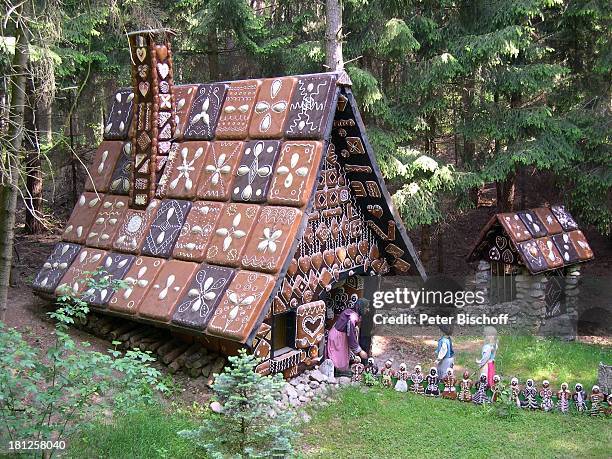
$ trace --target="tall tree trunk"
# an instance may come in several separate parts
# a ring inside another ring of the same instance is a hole
[[[421,250],[420,257],[422,264],[427,268],[431,259],[431,226],[426,224],[421,226],[421,238],[419,246]]]
[[[497,182],[497,208],[499,212],[509,212],[514,210],[516,182],[516,172],[512,172],[504,181]]]
[[[208,56],[209,72],[210,80],[214,82],[220,80],[219,54],[218,47],[218,39],[217,32],[215,28],[211,28],[207,38],[208,43]]]
[[[23,135],[23,120],[26,90],[27,67],[29,58],[28,39],[28,31],[24,29],[23,22],[20,22],[16,29],[15,53],[12,64],[10,82],[11,99],[9,117],[8,140],[2,150],[4,158],[5,169],[1,170],[2,178],[0,186],[0,321],[5,321],[6,314],[14,245],[14,231],[18,190],[19,170],[19,157],[21,150]],[[23,17],[25,1],[17,8],[16,16]]]
[[[26,97],[27,103],[24,109],[24,128],[26,132],[23,141],[23,149],[26,153],[25,163],[26,183],[26,193],[24,199],[26,208],[25,221],[25,229],[28,234],[38,234],[44,231],[44,226],[41,221],[43,210],[43,198],[42,193],[43,187],[40,152],[41,132],[39,128],[39,120],[36,116],[35,90],[32,78],[28,78],[26,85]]]
[[[342,31],[342,8],[339,0],[326,0],[326,30],[325,34],[326,46],[326,64],[330,71],[344,70],[344,65],[342,43],[343,36]]]

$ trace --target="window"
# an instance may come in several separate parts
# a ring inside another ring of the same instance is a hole
[[[281,355],[295,348],[295,312],[291,311],[274,316],[274,324],[272,334],[274,357]]]
[[[516,286],[515,284],[516,276],[519,272],[519,267],[501,262],[491,261],[490,284],[490,300],[491,304],[503,303],[513,301],[516,297]]]

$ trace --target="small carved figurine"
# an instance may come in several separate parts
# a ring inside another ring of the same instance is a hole
[[[605,410],[606,417],[607,416],[611,416],[612,414],[612,394],[609,394],[607,397],[607,403],[608,407]]]
[[[561,384],[561,389],[557,393],[559,410],[563,413],[567,413],[569,409],[569,401],[571,394],[568,388],[568,384],[565,382]]]
[[[603,395],[600,391],[599,385],[594,385],[592,388],[591,397],[590,395],[591,403],[590,416],[599,416],[602,409],[600,405],[603,399]]]
[[[412,373],[410,378],[412,383],[412,392],[416,394],[424,394],[424,389],[422,384],[424,377],[422,373],[421,365],[416,365],[414,368],[414,372]]]
[[[384,366],[381,371],[382,381],[382,385],[386,387],[392,387],[392,379],[395,375],[395,371],[392,367],[392,359],[391,361],[390,359],[385,362]]]
[[[525,387],[523,391],[524,400],[523,407],[529,409],[534,410],[538,409],[538,405],[536,397],[537,397],[537,389],[534,383],[533,379],[528,379]]]
[[[552,398],[552,389],[550,388],[550,384],[548,380],[543,380],[543,386],[540,392],[540,396],[542,399],[541,405],[541,409],[547,412],[552,410],[554,408],[554,404]]]
[[[479,367],[480,375],[487,375],[487,380],[490,385],[493,381],[493,378],[496,372],[495,369],[495,362],[498,345],[497,332],[495,328],[491,326],[488,326],[484,328],[485,336],[484,344],[482,348],[482,354],[481,359],[475,361]]]
[[[491,403],[486,393],[486,390],[488,386],[487,381],[487,377],[485,374],[481,374],[479,379],[476,383],[475,388],[476,386],[476,391],[472,397],[472,403],[481,405],[487,403]]]
[[[472,381],[471,381],[469,372],[466,370],[463,374],[463,378],[460,385],[460,392],[458,398],[460,401],[467,402],[471,401],[472,396],[471,393]]]
[[[497,374],[493,376],[493,385],[492,383],[491,388],[492,394],[491,401],[494,402],[498,401],[501,397],[504,390],[505,390],[505,386],[501,381],[501,377]]]
[[[510,390],[511,390],[510,394],[511,402],[515,404],[516,404],[516,406],[520,408],[521,406],[520,393],[521,391],[519,383],[518,378],[514,377],[511,380]]]
[[[370,357],[368,359],[364,369],[365,372],[371,374],[371,375],[376,377],[379,373],[379,369],[377,365],[375,364],[374,359]]]
[[[401,363],[399,369],[397,373],[397,381],[395,386],[395,390],[401,392],[407,392],[408,388],[407,381],[409,377],[409,374],[405,363]]]
[[[587,398],[586,393],[583,388],[582,384],[578,383],[575,386],[575,390],[573,394],[572,393],[572,398],[576,407],[577,411],[581,412],[585,412],[587,408],[587,403],[586,405]]]
[[[363,374],[365,367],[361,362],[361,358],[357,355],[353,355],[353,362],[351,365],[352,376],[351,378],[352,382],[362,382]]]
[[[440,392],[438,384],[439,380],[436,367],[431,367],[430,371],[426,378],[427,384],[425,391],[425,395],[436,397],[440,396]]]
[[[444,387],[442,395],[443,398],[452,399],[456,399],[457,397],[456,386],[455,388],[456,380],[453,368],[448,368],[446,374],[443,379]]]

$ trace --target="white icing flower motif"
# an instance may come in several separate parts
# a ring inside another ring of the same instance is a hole
[[[241,308],[245,306],[249,306],[254,303],[258,296],[252,295],[247,296],[241,300],[236,292],[230,292],[228,296],[229,301],[233,306],[228,315],[227,319],[226,328],[230,323],[230,322],[236,319]]]
[[[193,182],[190,175],[195,169],[194,162],[202,155],[204,151],[203,147],[199,147],[196,151],[192,160],[188,159],[189,150],[185,146],[181,151],[182,164],[177,167],[179,174],[171,183],[170,186],[174,190],[177,186],[181,179],[185,178],[185,190],[190,191],[193,186]]]
[[[214,277],[207,277],[202,285],[200,285],[200,289],[197,288],[189,289],[188,296],[193,299],[193,302],[187,302],[179,307],[179,312],[182,313],[189,308],[194,312],[200,311],[200,316],[205,317],[209,311],[204,302],[214,300],[217,296],[216,290],[223,286],[225,279],[220,279],[215,282]]]
[[[233,238],[240,239],[246,236],[246,232],[238,228],[241,220],[241,214],[237,213],[232,222],[232,226],[228,228],[218,228],[215,233],[219,236],[224,237],[223,246],[223,250],[226,251],[232,243]]]
[[[241,193],[241,198],[248,201],[253,196],[253,187],[252,185],[257,177],[265,178],[271,174],[271,168],[269,165],[259,166],[259,157],[264,151],[264,142],[258,142],[253,149],[253,159],[250,165],[242,165],[238,168],[237,173],[238,176],[243,176],[247,175],[248,183]],[[269,146],[266,150],[267,154],[271,154],[273,150],[273,146]],[[255,193],[258,197],[262,191],[261,189],[257,189]],[[237,193],[240,191],[239,187],[236,187],[233,192]],[[245,152],[245,160],[249,153],[249,148]]]
[[[289,167],[283,166],[278,167],[277,172],[278,175],[286,175],[284,183],[285,188],[289,188],[292,184],[294,179],[293,173],[294,174],[299,177],[305,177],[308,172],[308,167],[304,166],[296,168],[299,160],[299,153],[293,153],[291,157]]]
[[[210,105],[210,98],[207,97],[203,103],[201,112],[197,114],[192,118],[191,125],[195,124],[201,120],[208,126],[210,123],[210,117],[208,113],[208,112]]]
[[[223,174],[228,174],[231,170],[230,165],[226,164],[227,155],[223,153],[219,157],[216,161],[213,161],[213,163],[206,166],[206,171],[212,173],[211,180],[212,185],[217,185],[221,179]]]
[[[282,234],[282,230],[277,230],[273,231],[269,228],[264,228],[263,232],[263,236],[260,243],[258,245],[258,251],[265,252],[269,249],[271,253],[275,253],[277,249],[277,243]]]

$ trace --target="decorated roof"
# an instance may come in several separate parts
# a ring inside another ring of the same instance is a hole
[[[67,287],[101,310],[241,343],[250,344],[275,300],[284,303],[286,310],[307,302],[345,273],[378,274],[425,274],[402,224],[393,208],[352,97],[342,74],[333,73],[174,86],[170,47],[156,43],[148,36],[131,36],[134,90],[121,89],[115,94],[104,129],[104,137],[88,170],[91,174],[58,243],[34,281],[35,291],[54,296]],[[126,281],[126,287],[114,292],[109,289],[87,290],[84,280],[92,272],[101,269],[104,276]],[[310,244],[314,222],[325,217],[329,227],[316,245]],[[333,174],[328,161],[343,162],[342,178]],[[345,244],[330,251],[328,238]]]
[[[584,235],[571,215],[562,205],[554,205],[550,207],[543,207],[510,213],[501,213],[494,215],[481,232],[468,260],[473,261],[482,259],[509,264],[524,264],[532,274],[564,267],[593,259],[594,255]]]

